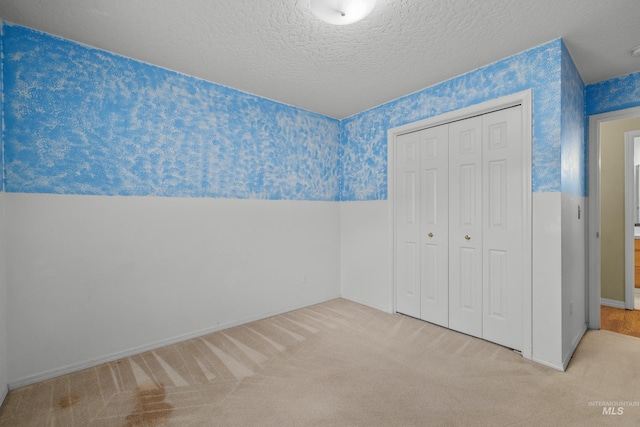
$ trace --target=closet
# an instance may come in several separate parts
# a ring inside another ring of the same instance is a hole
[[[522,282],[524,231],[524,201],[522,165],[522,106],[516,106],[486,114],[397,136],[395,143],[394,239],[396,295],[396,311],[519,350],[522,346]]]

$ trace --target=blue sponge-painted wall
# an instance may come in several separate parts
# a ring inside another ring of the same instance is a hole
[[[383,200],[387,198],[387,160],[386,133],[388,129],[531,88],[533,93],[533,190],[586,194],[586,148],[580,115],[585,105],[587,116],[640,105],[640,72],[584,87],[570,55],[559,39],[510,57],[340,121],[300,109],[99,50],[13,24],[3,23],[2,50],[4,132],[3,137],[5,190],[15,192],[70,194],[245,198],[307,200]]]
[[[640,106],[640,72],[638,72],[588,85],[586,88],[586,115],[592,115],[599,114],[629,108]]]
[[[327,117],[58,38],[20,26],[4,23],[3,28],[4,106],[6,191],[18,192],[69,194],[247,198],[306,200],[338,200],[339,171],[338,165],[340,122]]]
[[[556,40],[546,44],[508,58],[343,120],[343,131],[340,157],[342,171],[341,200],[382,200],[387,198],[387,148],[386,133],[388,129],[455,110],[528,89],[533,88],[533,191],[561,191],[560,129],[562,40]]]
[[[563,193],[581,196],[587,196],[587,145],[585,135],[586,122],[585,117],[585,85],[567,49],[563,43],[562,50],[561,119],[561,189]]]

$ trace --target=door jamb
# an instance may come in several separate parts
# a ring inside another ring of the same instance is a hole
[[[588,329],[600,329],[600,320],[601,289],[600,272],[601,268],[600,239],[600,126],[604,122],[640,117],[640,106],[621,110],[589,116],[589,148],[588,160],[589,216],[588,252],[589,256],[588,287]]]
[[[625,308],[629,310],[634,310],[634,278],[635,274],[634,261],[634,223],[636,203],[638,195],[634,193],[635,185],[634,147],[635,139],[640,137],[640,130],[625,132],[625,217]]]
[[[522,164],[523,183],[522,194],[526,195],[523,199],[523,261],[522,282],[523,286],[522,315],[522,356],[527,359],[532,359],[532,324],[533,320],[532,299],[532,165],[532,90],[530,89],[468,107],[392,128],[387,131],[387,172],[389,221],[390,263],[391,286],[389,299],[391,302],[392,312],[396,313],[396,286],[395,267],[396,263],[395,244],[395,220],[396,216],[395,201],[395,150],[396,138],[400,135],[465,119],[518,105],[522,105],[522,139],[523,143]]]

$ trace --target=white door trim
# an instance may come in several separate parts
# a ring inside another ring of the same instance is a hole
[[[601,294],[600,271],[600,241],[599,237],[600,229],[600,125],[605,122],[631,118],[640,117],[640,106],[622,110],[589,116],[589,133],[588,176],[589,200],[588,204],[589,216],[588,226],[589,232],[588,239],[589,269],[588,274],[589,278],[588,297],[588,329],[600,329],[600,298]]]
[[[389,259],[391,260],[390,277],[391,286],[389,296],[390,304],[394,313],[396,308],[395,254],[395,235],[394,226],[396,214],[395,209],[395,143],[397,136],[407,133],[452,122],[522,104],[522,129],[523,133],[522,174],[523,178],[522,193],[528,196],[523,197],[523,259],[522,284],[523,288],[522,321],[522,356],[530,360],[532,356],[532,207],[532,90],[528,90],[517,93],[430,118],[425,119],[387,130],[387,170],[389,222],[388,227],[390,247]]]
[[[640,130],[625,132],[625,308],[629,310],[634,310],[634,283],[635,279],[634,240],[635,212],[637,196],[634,191],[635,187],[634,142],[635,138],[640,137]]]

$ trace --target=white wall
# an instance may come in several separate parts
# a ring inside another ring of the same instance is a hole
[[[41,195],[8,193],[3,195],[6,206],[6,240],[12,249],[7,254],[8,295],[12,303],[7,309],[8,335],[9,385],[18,386],[222,328],[340,296],[388,312],[394,311],[391,269],[392,248],[389,231],[389,201],[347,202],[343,203],[323,202]],[[576,319],[584,318],[584,295],[580,293],[580,269],[576,260],[569,259],[564,249],[581,243],[580,224],[572,219],[575,204],[585,202],[559,193],[533,193],[533,360],[561,369],[568,350],[580,333],[581,324]],[[568,314],[568,302],[573,300],[573,313],[563,330],[559,326]],[[301,284],[306,273],[309,284]],[[563,280],[573,284],[562,288]]]
[[[5,227],[5,193],[0,191],[0,405],[1,405],[8,391],[7,384],[8,384],[7,355],[6,322],[7,319],[6,314],[7,307],[6,302],[6,269],[5,244],[6,240]]]
[[[533,211],[532,320],[532,359],[555,369],[563,369],[563,337],[562,320],[563,306],[562,289],[563,272],[570,273],[570,269],[563,270],[562,253],[562,194],[557,192],[547,193],[533,193],[532,199]],[[391,274],[392,262],[392,243],[390,237],[390,220],[389,201],[350,202],[341,204],[341,280],[343,297],[384,311],[395,312],[393,296],[394,291]],[[573,295],[575,320],[581,318],[584,325],[584,296]],[[570,288],[576,292],[580,284],[580,276],[572,279]],[[565,329],[569,336],[576,337],[577,327],[573,324]],[[569,233],[577,243],[579,234]],[[584,280],[581,291],[584,295]]]
[[[573,354],[586,330],[586,285],[587,281],[586,268],[586,242],[587,222],[585,218],[586,198],[574,195],[562,194],[562,326],[562,335],[563,367],[566,368]],[[580,215],[578,218],[578,209],[580,209]]]
[[[335,202],[273,201],[193,198],[115,197],[6,193],[7,252],[8,298],[12,301],[7,311],[9,384],[14,387],[244,322],[339,297],[340,207]],[[306,274],[309,283],[302,283]]]
[[[343,202],[340,206],[341,253],[340,273],[342,297],[386,312],[395,312],[395,307],[393,301],[393,288],[391,272],[391,247],[389,227],[389,203],[386,199],[381,201],[361,201]]]
[[[543,193],[533,193],[533,206],[532,213],[533,223],[532,238],[533,242],[532,255],[532,310],[533,314],[532,333],[532,360],[559,369],[563,369],[562,356],[562,240],[561,192],[553,192]]]

